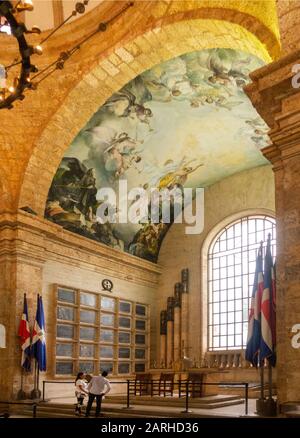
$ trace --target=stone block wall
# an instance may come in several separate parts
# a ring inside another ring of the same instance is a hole
[[[1,215],[0,227],[0,323],[4,325],[6,330],[6,348],[0,348],[0,392],[2,398],[16,398],[21,384],[21,351],[17,334],[23,307],[23,294],[27,294],[30,325],[32,328],[36,310],[36,293],[42,293],[45,311],[48,364],[48,371],[41,374],[41,379],[53,379],[55,348],[55,312],[54,285],[58,284],[98,293],[102,290],[101,281],[105,278],[111,278],[114,284],[113,296],[147,304],[150,308],[150,329],[151,351],[154,351],[156,320],[156,296],[158,280],[161,271],[159,266],[66,231],[56,225],[27,213],[21,213],[17,215]],[[24,389],[28,394],[33,388],[33,373],[24,377]],[[155,359],[152,354],[150,361]]]
[[[215,236],[225,226],[237,219],[252,214],[264,214],[273,216],[275,209],[274,178],[270,164],[231,176],[205,189],[204,212],[204,231],[198,235],[185,235],[185,224],[173,224],[163,242],[159,256],[159,264],[162,269],[158,292],[159,301],[157,309],[158,313],[165,308],[167,297],[173,293],[174,283],[181,280],[180,275],[182,268],[189,268],[189,347],[188,356],[199,364],[202,362],[207,346],[207,254],[210,244]],[[157,357],[159,357],[159,345],[157,345]]]

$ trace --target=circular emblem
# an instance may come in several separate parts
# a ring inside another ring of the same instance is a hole
[[[102,282],[102,286],[103,290],[111,292],[113,288],[113,284],[111,280],[107,279],[103,279]]]

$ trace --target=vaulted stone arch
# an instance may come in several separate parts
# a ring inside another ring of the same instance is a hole
[[[78,132],[105,101],[116,91],[139,74],[159,63],[191,51],[220,47],[246,51],[259,57],[267,62],[271,60],[271,56],[267,49],[266,45],[244,27],[231,22],[212,19],[194,19],[170,23],[147,32],[120,47],[114,48],[92,66],[90,70],[71,91],[46,126],[36,144],[25,171],[24,178],[20,193],[19,207],[28,206],[39,214],[43,215],[47,196],[53,177],[65,151]],[[96,58],[97,48],[92,45],[88,50],[94,50]],[[42,172],[43,178],[39,178]]]

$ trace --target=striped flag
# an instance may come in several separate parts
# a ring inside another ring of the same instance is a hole
[[[264,283],[264,288],[261,307],[261,330],[262,334],[261,338],[260,353],[262,360],[266,358],[273,367],[276,363],[276,353],[275,349],[276,343],[276,298],[275,271],[271,251],[271,236],[269,233],[265,258]]]
[[[28,317],[28,311],[26,294],[24,294],[24,298],[23,311],[21,319],[18,334],[19,338],[20,337],[22,353],[21,363],[21,367],[25,369],[23,370],[30,371],[31,369],[31,359],[30,348],[31,342],[30,337],[30,333]]]
[[[261,303],[264,285],[263,270],[262,247],[262,242],[261,244],[258,253],[256,261],[256,268],[255,272],[253,288],[251,300],[251,305],[249,314],[248,331],[247,343],[245,355],[246,360],[253,364],[252,365],[257,367],[259,362],[259,352],[261,341]]]
[[[34,325],[32,337],[32,356],[36,359],[38,366],[39,371],[46,371],[46,351],[45,328],[45,323],[43,305],[42,301],[42,297],[38,295],[37,300],[37,310]]]

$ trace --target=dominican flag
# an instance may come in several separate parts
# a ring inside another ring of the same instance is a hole
[[[261,329],[262,333],[260,349],[260,354],[262,359],[267,359],[272,366],[275,366],[276,362],[276,353],[275,349],[276,343],[276,298],[275,275],[275,271],[271,251],[271,236],[269,233],[268,239],[265,260],[264,283],[264,288],[261,307]]]
[[[249,311],[248,333],[247,344],[246,348],[245,357],[253,366],[257,367],[259,362],[259,352],[261,341],[261,303],[264,286],[263,269],[262,246],[262,242],[258,252],[256,263],[256,267],[252,294],[250,312]]]
[[[36,359],[38,366],[39,371],[46,371],[46,352],[45,329],[45,323],[43,305],[42,301],[42,297],[38,295],[37,300],[37,310],[34,325],[32,337],[32,356]]]
[[[24,298],[23,311],[21,319],[18,334],[19,338],[20,336],[22,353],[21,363],[21,367],[25,369],[23,370],[30,371],[31,369],[31,354],[30,350],[31,346],[30,333],[28,317],[28,310],[27,303],[26,294],[24,294]]]

